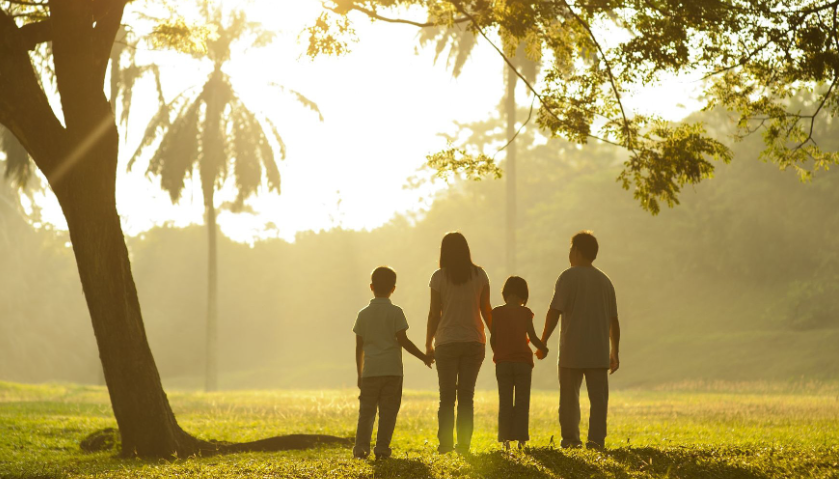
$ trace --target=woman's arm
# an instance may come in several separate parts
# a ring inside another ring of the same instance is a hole
[[[430,305],[427,325],[426,348],[426,355],[433,359],[434,356],[433,342],[442,314],[442,301],[440,292],[431,289]]]
[[[484,287],[481,293],[480,302],[480,311],[487,328],[487,329],[491,331],[492,319],[492,309],[490,303],[490,291],[489,284],[484,286]]]

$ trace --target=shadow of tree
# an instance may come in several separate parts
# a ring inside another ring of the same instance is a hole
[[[373,462],[372,465],[374,472],[374,477],[379,477],[386,478],[395,477],[409,479],[427,479],[434,476],[429,466],[421,460],[417,459],[399,458],[393,457],[386,460],[378,460]]]
[[[623,448],[611,450],[607,450],[604,454],[608,456],[628,470],[643,471],[653,475],[691,479],[721,478],[742,479],[765,479],[770,477],[763,473],[732,464],[727,461],[737,457],[730,450],[722,451],[714,449],[674,448],[661,449],[649,447],[641,448]]]

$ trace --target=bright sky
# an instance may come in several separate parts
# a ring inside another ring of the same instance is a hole
[[[240,242],[278,236],[292,241],[296,232],[341,226],[354,229],[375,228],[399,213],[426,207],[437,184],[417,190],[404,189],[407,180],[424,164],[426,155],[446,147],[440,132],[454,132],[454,121],[469,122],[493,115],[504,91],[502,59],[482,39],[459,78],[453,79],[442,57],[435,66],[433,46],[417,52],[416,27],[367,21],[361,16],[354,17],[359,41],[352,45],[353,52],[343,57],[319,57],[313,61],[304,55],[306,36],[300,32],[321,12],[321,2],[314,0],[264,0],[247,7],[251,19],[258,19],[266,28],[281,32],[270,47],[235,53],[226,70],[243,100],[254,110],[266,115],[276,124],[288,148],[288,158],[279,165],[282,178],[282,195],[264,192],[249,201],[256,214],[220,212],[219,223],[224,234]],[[157,186],[159,180],[144,176],[151,149],[130,173],[124,170],[156,106],[151,81],[145,81],[135,93],[127,139],[122,148],[117,193],[125,234],[135,235],[166,221],[178,226],[203,222],[203,202],[198,182],[189,182],[180,203],[172,205],[168,195]],[[160,64],[168,100],[187,88],[201,88],[212,66],[175,52],[138,52],[138,63],[153,62]],[[694,85],[675,83],[640,93],[632,102],[676,120],[697,106],[683,95]],[[67,228],[54,198],[41,198],[44,220],[60,228]],[[319,123],[317,115],[271,84],[296,90],[317,103],[326,121]],[[225,188],[217,197],[217,205],[234,198],[233,188]],[[524,88],[520,85],[519,102],[529,105]]]

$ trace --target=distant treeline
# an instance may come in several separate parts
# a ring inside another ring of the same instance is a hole
[[[734,144],[735,162],[718,166],[717,177],[682,195],[682,205],[651,218],[616,181],[622,153],[610,147],[591,145],[581,148],[559,142],[520,149],[519,184],[518,274],[529,282],[537,330],[541,330],[555,279],[567,265],[568,239],[577,230],[592,229],[600,240],[601,254],[595,264],[608,273],[616,286],[624,334],[621,371],[614,378],[617,387],[697,380],[829,380],[835,377],[827,365],[835,363],[839,329],[839,177],[832,171],[817,175],[811,184],[801,184],[795,174],[757,161],[759,137]],[[369,301],[369,272],[378,265],[390,265],[399,273],[393,301],[405,309],[410,325],[409,338],[424,342],[429,277],[436,268],[440,240],[445,232],[460,229],[471,243],[474,261],[486,268],[492,283],[492,303],[501,304],[500,288],[506,276],[504,253],[504,181],[455,183],[424,213],[398,217],[372,232],[337,230],[299,234],[294,243],[274,239],[248,246],[219,237],[221,388],[346,387],[354,386],[352,325],[357,311]],[[51,380],[95,383],[99,376],[94,340],[66,234],[28,226],[7,200],[0,208],[5,227],[0,239],[0,379],[31,382]],[[128,241],[150,341],[164,381],[171,387],[202,387],[207,256],[206,231],[201,225],[183,229],[157,228]],[[437,376],[406,354],[406,387],[433,387]],[[556,387],[555,343],[550,358],[536,365],[535,387]],[[478,384],[490,387],[494,382],[490,351]]]

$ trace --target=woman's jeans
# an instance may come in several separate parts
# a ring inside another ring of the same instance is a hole
[[[449,452],[455,448],[454,443],[453,431],[455,423],[454,405],[457,401],[457,435],[458,443],[456,448],[461,451],[469,451],[473,430],[473,403],[475,387],[479,371],[485,356],[485,345],[478,342],[445,343],[437,347],[435,355],[439,384],[440,400],[438,414],[439,427],[438,431],[439,447],[439,452]]]
[[[499,400],[498,425],[498,442],[515,441],[525,442],[529,440],[529,413],[532,367],[529,363],[519,362],[499,362],[496,366],[496,376],[498,384]]]

